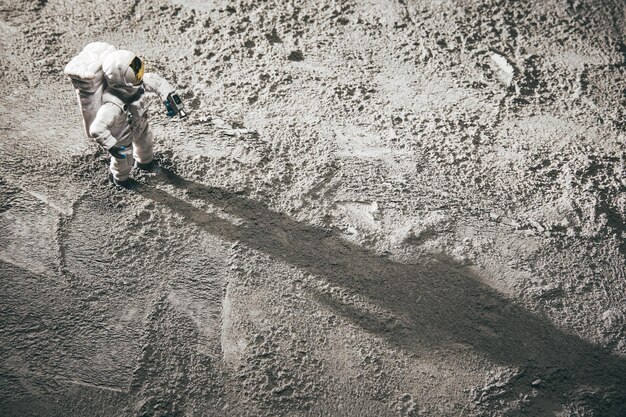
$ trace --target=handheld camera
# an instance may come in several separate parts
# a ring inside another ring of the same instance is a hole
[[[167,114],[170,118],[178,114],[181,119],[187,116],[187,114],[184,109],[184,106],[182,100],[178,94],[173,92],[168,95],[166,101],[164,101],[165,106],[167,110]]]

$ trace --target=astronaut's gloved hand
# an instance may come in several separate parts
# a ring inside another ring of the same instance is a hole
[[[166,108],[166,113],[168,117],[172,117],[176,114],[171,104],[168,100],[166,100],[163,102]]]
[[[107,150],[113,157],[120,159],[124,159],[128,156],[122,152],[127,148],[124,146],[113,146]]]

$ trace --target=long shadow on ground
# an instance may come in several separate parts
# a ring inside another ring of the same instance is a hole
[[[137,193],[167,207],[208,232],[229,241],[235,241],[316,275],[356,293],[392,313],[392,317],[376,317],[321,293],[317,295],[319,300],[366,330],[409,352],[431,348],[445,349],[456,344],[468,345],[494,363],[523,370],[508,383],[506,389],[490,393],[493,401],[487,399],[489,414],[494,413],[501,403],[526,397],[525,403],[520,410],[510,413],[537,416],[550,415],[561,408],[560,403],[570,400],[595,416],[626,416],[626,362],[603,349],[556,328],[550,321],[515,305],[481,282],[479,277],[467,268],[447,256],[425,258],[418,264],[400,264],[341,238],[338,233],[313,227],[271,210],[261,203],[224,189],[209,187],[187,180],[165,169],[161,169],[161,180],[185,191],[188,198],[218,207],[224,212],[242,219],[245,223],[236,225],[215,214],[208,213],[187,202],[149,185],[141,185],[136,188]]]

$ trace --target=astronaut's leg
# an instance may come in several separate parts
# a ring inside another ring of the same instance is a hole
[[[120,183],[125,181],[129,179],[129,175],[131,171],[134,164],[133,156],[132,152],[123,152],[126,154],[126,158],[122,159],[111,156],[110,167],[110,171],[112,175],[113,179],[116,183]]]
[[[149,126],[147,126],[143,133],[133,141],[133,154],[139,168],[147,169],[151,166],[153,159],[153,140],[154,136]]]

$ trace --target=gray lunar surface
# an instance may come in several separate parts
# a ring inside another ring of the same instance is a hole
[[[626,4],[621,0],[467,0],[167,1],[0,0],[0,416],[171,416],[487,416],[626,417],[626,185],[625,168]],[[160,169],[153,173],[133,172],[134,189],[115,189],[107,180],[108,155],[84,134],[73,88],[62,69],[87,43],[100,40],[138,53],[148,68],[176,85],[191,115],[186,119],[168,119],[158,97],[153,100],[150,117]]]

